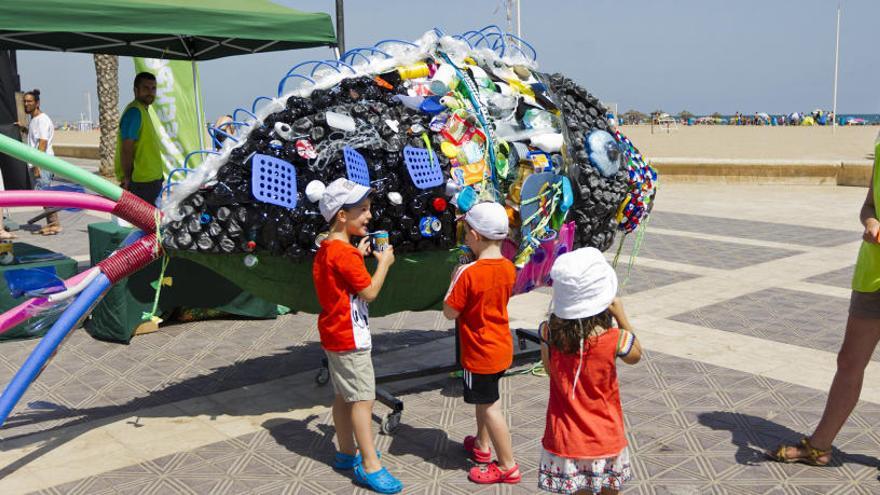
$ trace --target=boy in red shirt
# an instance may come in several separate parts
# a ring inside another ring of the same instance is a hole
[[[461,363],[463,370],[464,399],[466,403],[475,404],[478,435],[465,437],[464,445],[473,460],[487,466],[476,466],[469,471],[469,480],[478,483],[518,483],[522,477],[513,457],[511,438],[503,412],[499,403],[499,380],[513,362],[513,341],[510,333],[507,307],[515,281],[515,266],[501,254],[501,244],[508,234],[508,218],[503,206],[496,203],[482,203],[474,206],[464,216],[466,227],[465,242],[477,257],[477,261],[457,267],[444,303],[443,314],[450,319],[457,319]],[[497,461],[491,462],[490,439],[498,454]]]
[[[354,469],[354,477],[356,481],[380,493],[396,493],[402,490],[402,483],[394,477],[381,465],[375,450],[372,428],[372,409],[375,396],[375,380],[371,357],[371,337],[368,325],[368,303],[376,299],[382,287],[390,266],[394,263],[395,257],[391,245],[382,251],[371,251],[367,226],[371,218],[369,188],[340,177],[327,186],[319,202],[320,212],[330,224],[329,236],[320,246],[313,263],[313,279],[322,311],[318,319],[318,328],[322,345],[328,358],[328,365],[336,397],[332,408],[339,449],[335,457],[334,467],[338,469]],[[372,278],[365,268],[364,257],[372,252],[379,264]],[[351,243],[351,236],[363,236],[362,240],[356,249]]]

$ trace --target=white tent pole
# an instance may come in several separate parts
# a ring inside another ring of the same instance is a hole
[[[832,112],[833,116],[832,129],[833,134],[837,125],[838,116],[837,115],[837,102],[838,80],[839,58],[839,46],[840,28],[841,6],[840,2],[838,2],[837,15],[836,34],[835,57],[834,75]]]
[[[193,80],[193,89],[195,94],[196,102],[197,125],[200,149],[205,149],[204,138],[205,127],[204,126],[204,119],[201,106],[201,95],[199,83],[199,79],[197,73],[197,64],[194,58],[191,60]]]

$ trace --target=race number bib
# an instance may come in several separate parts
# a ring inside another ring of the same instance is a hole
[[[368,323],[368,303],[358,296],[350,294],[351,320],[355,345],[357,349],[367,349],[371,348],[371,336]]]

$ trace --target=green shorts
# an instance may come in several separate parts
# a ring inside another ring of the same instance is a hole
[[[370,349],[345,352],[339,352],[325,351],[328,359],[328,368],[335,393],[341,396],[345,402],[367,401],[375,399],[375,378]]]

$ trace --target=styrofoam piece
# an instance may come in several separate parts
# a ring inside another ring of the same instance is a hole
[[[347,132],[353,132],[356,128],[356,123],[354,119],[347,115],[331,111],[327,111],[325,114],[327,125],[341,130]]]
[[[260,154],[255,154],[252,159],[252,174],[251,183],[253,196],[259,201],[289,208],[295,208],[297,204],[297,192],[296,173],[293,165],[276,157]]]

